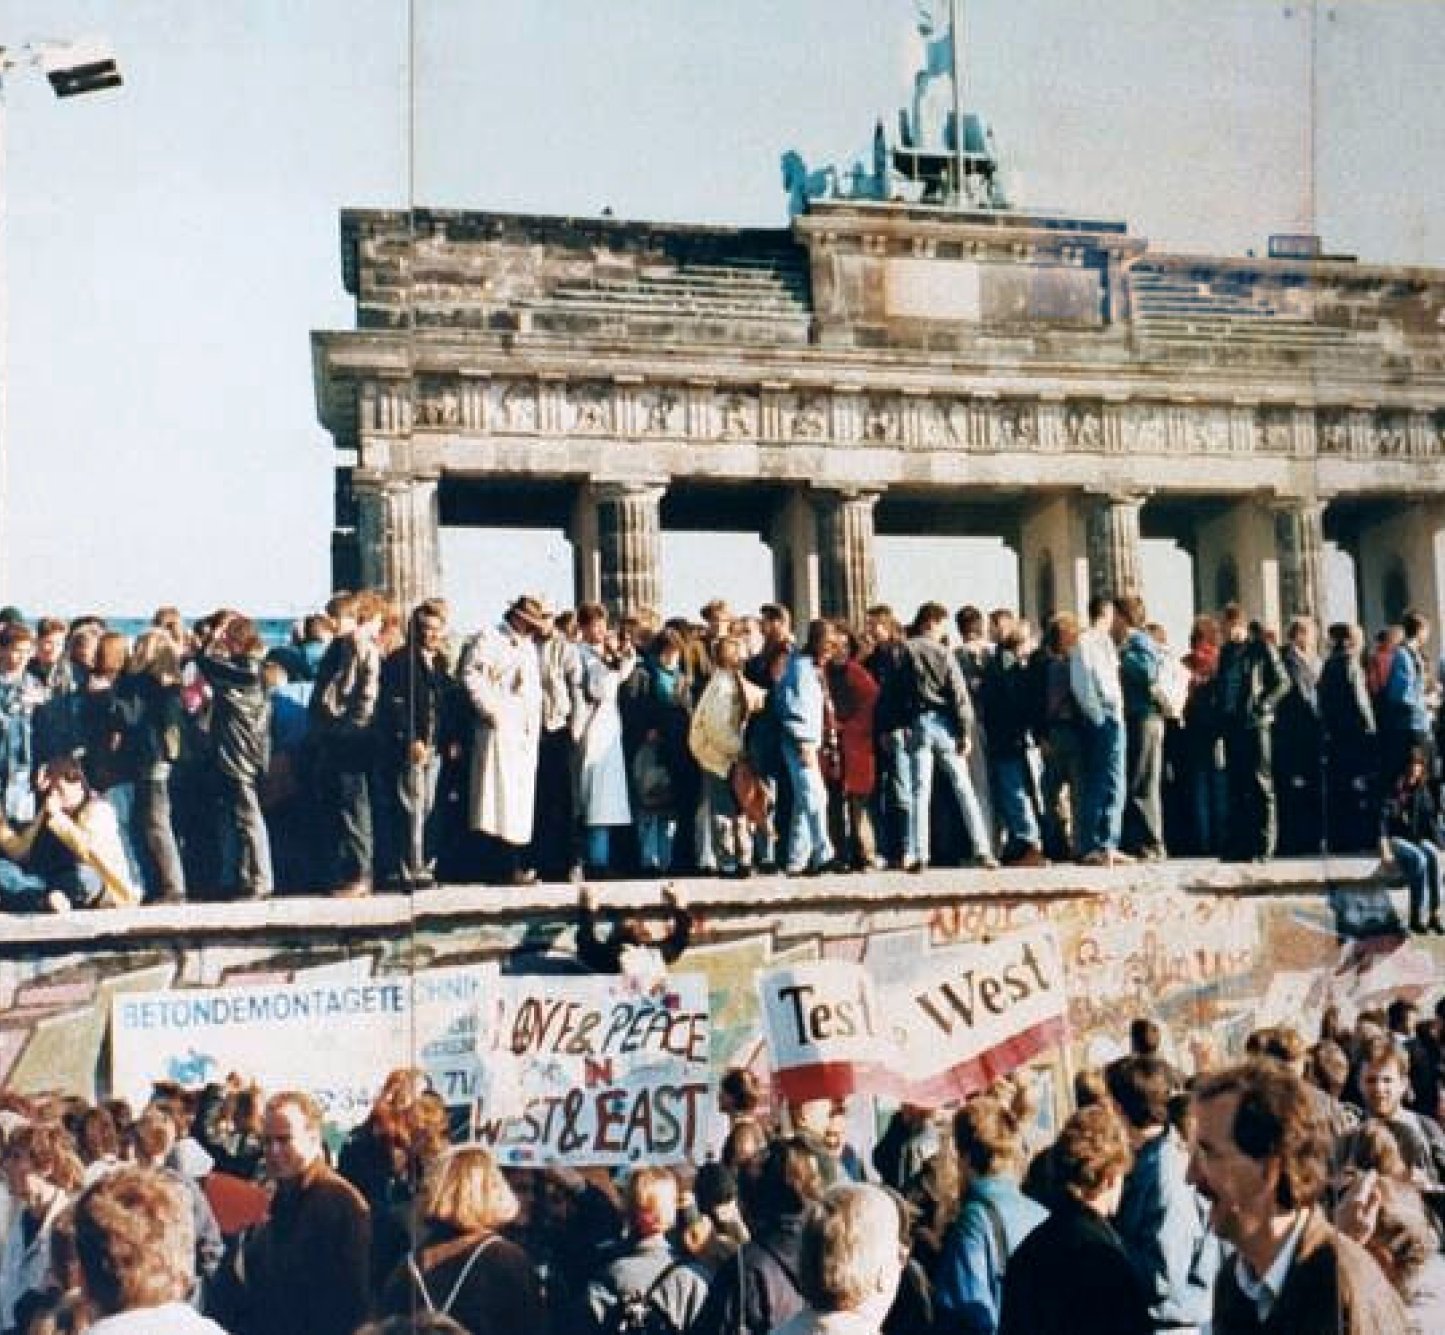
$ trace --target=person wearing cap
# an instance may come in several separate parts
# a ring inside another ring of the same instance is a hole
[[[474,732],[470,792],[469,824],[487,842],[488,879],[522,886],[536,881],[536,872],[524,864],[533,829],[543,698],[537,640],[546,634],[550,619],[541,599],[533,595],[521,595],[507,609],[499,625],[479,632],[464,649],[458,674],[472,707]]]

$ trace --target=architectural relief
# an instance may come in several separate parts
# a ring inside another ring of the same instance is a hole
[[[1002,452],[1023,451],[1033,452],[1038,446],[1038,433],[1035,404],[1015,401],[1001,403],[992,414],[991,447]]]
[[[645,434],[655,436],[675,436],[684,434],[685,428],[682,396],[675,390],[667,386],[643,391],[640,399],[642,430]]]
[[[820,441],[828,434],[828,400],[823,394],[816,392],[804,392],[792,397],[790,410],[787,414],[787,431],[790,439],[802,441]]]
[[[1064,415],[1064,443],[1067,450],[1089,453],[1099,453],[1103,447],[1102,407],[1098,404],[1076,404],[1068,406]]]
[[[756,397],[739,392],[733,392],[722,395],[718,403],[717,425],[719,435],[724,439],[756,439],[759,433],[759,411]]]
[[[417,409],[417,425],[423,427],[460,427],[463,423],[462,397],[459,388],[447,382],[423,382],[420,390]]]
[[[902,437],[898,402],[888,396],[872,395],[865,400],[863,416],[863,438],[870,443],[896,443]]]
[[[1147,454],[1159,454],[1167,452],[1169,448],[1170,409],[1163,404],[1129,404],[1127,419],[1125,446],[1129,451]]]
[[[535,433],[539,428],[538,398],[536,385],[529,382],[515,382],[498,388],[497,411],[497,424],[500,431],[508,433],[527,434]]]
[[[605,435],[610,434],[613,404],[611,388],[599,382],[586,382],[568,387],[566,400],[571,415],[568,429],[579,435]]]
[[[1293,452],[1294,433],[1293,410],[1289,408],[1267,407],[1259,410],[1257,434],[1255,438],[1265,453],[1288,454]]]
[[[1348,415],[1341,410],[1324,410],[1317,415],[1317,438],[1319,452],[1325,455],[1340,456],[1350,454],[1350,431]]]

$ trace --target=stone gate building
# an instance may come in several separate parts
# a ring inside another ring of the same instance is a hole
[[[745,230],[471,212],[346,210],[341,225],[344,279],[357,304],[356,329],[312,336],[319,415],[338,448],[334,573],[338,586],[381,585],[405,601],[440,591],[440,524],[530,524],[565,527],[576,554],[575,594],[625,610],[658,605],[660,533],[670,528],[753,531],[772,549],[777,596],[797,613],[859,616],[874,594],[875,534],[997,534],[1017,551],[1024,613],[1080,610],[1091,590],[1140,591],[1140,535],[1175,538],[1193,557],[1196,607],[1215,608],[1232,597],[1276,625],[1296,612],[1320,616],[1326,539],[1353,556],[1362,621],[1374,627],[1414,603],[1439,621],[1445,596],[1445,271],[1376,266],[1338,258],[1226,258],[1156,253],[1119,222],[1012,212],[816,200],[784,230]]]

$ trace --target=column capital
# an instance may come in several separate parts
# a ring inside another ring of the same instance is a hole
[[[600,501],[618,501],[630,499],[648,500],[661,498],[668,488],[669,479],[660,477],[644,477],[640,478],[594,478],[590,484],[593,496]]]

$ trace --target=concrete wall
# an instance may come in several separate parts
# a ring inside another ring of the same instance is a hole
[[[1435,999],[1445,963],[1445,940],[1402,937],[1389,892],[1374,880],[1373,862],[1279,862],[1262,868],[1181,862],[1103,872],[1064,867],[1028,872],[939,871],[924,875],[686,883],[697,914],[696,939],[679,968],[706,974],[712,1001],[715,1067],[763,1061],[753,975],[768,963],[826,958],[861,960],[883,973],[920,953],[982,939],[1045,918],[1058,932],[1068,977],[1072,1042],[1041,1066],[1041,1080],[1061,1094],[1071,1066],[1114,1052],[1132,1015],[1151,1015],[1165,1025],[1173,1051],[1187,1064],[1193,1043],[1236,1052],[1248,1030],[1263,1022],[1290,1021],[1311,1034],[1325,1003],[1364,1006],[1405,991]],[[109,1080],[108,1021],[111,999],[120,992],[360,977],[386,978],[419,967],[497,960],[508,972],[572,972],[572,890],[562,887],[529,891],[446,887],[415,896],[346,903],[321,900],[110,911],[64,918],[11,918],[0,956],[0,1070],[10,1088],[105,1094]],[[606,886],[603,903],[657,912],[659,901],[655,883]]]

